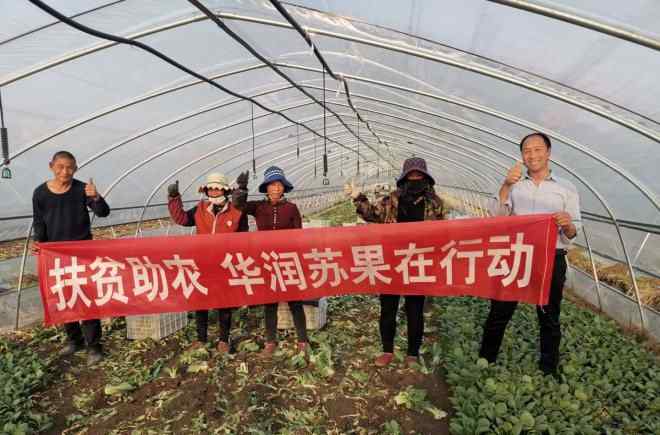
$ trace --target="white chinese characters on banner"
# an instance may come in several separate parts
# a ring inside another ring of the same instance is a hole
[[[352,247],[353,261],[355,266],[350,269],[353,272],[361,273],[358,277],[354,279],[354,283],[358,284],[368,278],[369,282],[372,286],[376,284],[376,279],[384,283],[389,284],[392,279],[383,275],[379,272],[390,270],[391,266],[384,263],[383,245],[369,245],[363,246]]]
[[[147,300],[151,302],[155,299],[157,295],[163,300],[167,299],[169,292],[169,287],[164,268],[159,264],[155,264],[150,261],[148,257],[144,256],[141,259],[134,257],[129,257],[125,259],[131,266],[134,282],[134,287],[133,292],[135,296],[139,296],[147,292]]]
[[[124,303],[128,303],[128,299],[125,294],[122,278],[118,273],[119,269],[125,269],[125,264],[116,261],[108,257],[96,257],[95,261],[90,265],[90,269],[98,271],[90,277],[91,281],[95,283],[98,297],[94,300],[97,306],[103,306],[112,299]]]
[[[55,278],[55,284],[50,288],[51,292],[58,296],[58,301],[55,308],[60,312],[67,307],[72,310],[79,298],[87,307],[91,307],[91,301],[85,294],[81,286],[87,284],[87,278],[79,275],[84,273],[85,269],[84,265],[79,265],[77,256],[71,257],[71,265],[62,267],[60,258],[56,258],[54,266],[49,272],[49,276]],[[71,296],[67,301],[64,295],[64,291],[66,287],[71,287]]]
[[[519,232],[514,235],[495,235],[486,239],[452,240],[435,250],[436,246],[419,246],[413,242],[394,250],[387,257],[382,245],[351,246],[352,260],[344,260],[344,252],[327,248],[314,248],[307,252],[262,252],[258,260],[242,253],[226,253],[220,266],[228,271],[227,286],[241,286],[249,297],[255,294],[257,286],[268,286],[273,292],[304,291],[310,286],[316,289],[324,287],[341,288],[342,283],[352,279],[352,283],[373,286],[392,283],[392,277],[387,275],[397,272],[403,285],[439,283],[444,270],[444,284],[453,285],[457,280],[462,284],[474,286],[478,284],[477,277],[498,278],[504,288],[515,284],[519,288],[528,287],[531,281],[534,245],[524,243],[524,233]],[[148,301],[165,300],[169,297],[170,289],[181,290],[185,299],[189,299],[196,291],[205,296],[209,294],[208,288],[201,283],[201,272],[193,258],[186,259],[175,253],[172,258],[165,259],[160,262],[152,261],[146,256],[125,258],[124,262],[106,256],[96,257],[92,263],[82,264],[77,256],[70,257],[70,265],[63,267],[61,258],[56,258],[48,274],[51,279],[50,292],[58,297],[55,306],[57,311],[72,309],[81,303],[88,307],[92,305],[103,306],[111,302],[129,304],[129,296],[145,296]],[[133,288],[132,295],[127,294],[127,289]],[[390,262],[397,264],[393,271]]]
[[[491,236],[489,240],[490,246],[486,251],[487,256],[491,259],[486,271],[489,277],[497,277],[502,276],[501,282],[504,287],[510,286],[515,280],[518,288],[523,288],[528,286],[531,280],[532,264],[534,245],[523,244],[524,234],[520,232],[516,234],[516,241],[511,245],[509,236]],[[485,256],[484,250],[464,248],[471,245],[483,245],[483,239],[476,239],[456,242],[452,240],[440,249],[446,254],[439,264],[446,274],[446,283],[450,285],[454,283],[453,259],[468,259],[468,272],[464,280],[465,284],[476,284],[476,260]],[[509,265],[508,259],[513,252],[513,265]],[[522,273],[522,278],[516,280]]]
[[[310,252],[303,255],[303,259],[308,259],[312,261],[309,265],[309,269],[312,273],[311,278],[313,288],[319,288],[327,283],[329,274],[332,274],[332,279],[329,283],[330,287],[334,288],[339,286],[342,280],[348,280],[348,273],[333,259],[342,257],[341,251],[333,251],[326,247],[323,252],[319,252],[315,247]]]
[[[307,287],[305,276],[298,254],[294,252],[280,253],[271,252],[269,253],[262,252],[261,257],[265,262],[263,267],[271,273],[270,288],[274,291],[279,290],[283,292],[287,292],[287,286],[297,286],[299,290],[305,290]]]
[[[253,266],[255,262],[253,258],[248,256],[247,258],[241,253],[236,254],[237,265],[232,264],[234,256],[227,252],[221,266],[222,268],[228,269],[232,278],[228,279],[229,286],[243,286],[248,296],[254,294],[253,286],[265,284],[265,280],[261,276],[261,268],[257,266]]]
[[[208,295],[208,289],[200,284],[198,281],[200,274],[199,270],[194,260],[188,259],[181,259],[180,256],[175,254],[172,260],[162,260],[168,269],[177,269],[177,275],[172,284],[174,289],[182,288],[184,296],[187,300],[196,288],[201,294]]]
[[[511,250],[514,254],[513,264],[510,269],[510,273],[502,279],[502,283],[504,286],[508,286],[513,283],[513,282],[519,274],[521,266],[521,258],[524,254],[525,258],[524,264],[522,267],[522,278],[517,280],[517,286],[520,288],[528,286],[531,279],[533,253],[534,251],[534,246],[523,243],[524,233],[516,233],[516,239],[515,243],[511,245]]]
[[[465,284],[474,284],[476,280],[476,259],[484,256],[484,252],[481,250],[459,250],[456,255],[458,259],[464,258],[468,258],[468,273],[465,279]],[[471,240],[459,241],[458,246],[481,245],[484,241],[481,239]]]
[[[417,248],[415,243],[410,243],[406,249],[398,250],[394,251],[395,256],[402,256],[404,257],[395,269],[398,273],[402,274],[403,284],[418,283],[436,283],[436,275],[427,275],[426,268],[433,265],[433,260],[429,258],[425,258],[425,254],[430,254],[434,252],[435,247]],[[416,268],[416,275],[410,276],[410,266]]]

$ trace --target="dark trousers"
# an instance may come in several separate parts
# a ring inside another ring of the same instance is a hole
[[[556,371],[559,360],[559,349],[561,337],[560,322],[560,306],[563,294],[567,266],[565,258],[565,251],[558,250],[556,255],[550,290],[549,301],[548,305],[542,306],[537,306],[537,314],[540,327],[540,358],[539,365],[542,371],[547,373]],[[490,362],[494,362],[497,357],[507,325],[517,306],[517,302],[498,301],[492,300],[489,314],[485,324],[480,352],[480,357],[484,358]]]
[[[404,307],[407,319],[408,347],[407,354],[411,356],[418,356],[422,341],[424,332],[424,323],[423,312],[425,300],[425,296],[404,296],[405,300]],[[384,352],[392,353],[394,348],[394,339],[396,332],[396,320],[400,299],[400,295],[380,295],[380,302],[381,308],[379,325],[382,343]]]
[[[301,301],[289,301],[288,305],[291,312],[298,339],[299,342],[307,342],[308,340],[306,326],[306,319],[304,309]],[[265,310],[266,338],[268,342],[272,342],[276,341],[277,325],[277,316],[278,304],[266,304]]]
[[[78,345],[82,345],[86,343],[89,348],[100,351],[102,350],[101,342],[100,342],[102,334],[101,323],[100,319],[94,319],[90,320],[85,320],[81,322],[72,322],[64,324],[64,329],[69,341]]]
[[[218,309],[219,329],[219,340],[221,341],[228,342],[230,334],[232,313],[233,309],[231,308],[227,308],[223,309]],[[208,319],[209,311],[206,310],[195,311],[197,335],[198,341],[206,343],[208,339]]]

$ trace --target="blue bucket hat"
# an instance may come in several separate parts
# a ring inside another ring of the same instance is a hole
[[[267,186],[271,183],[276,181],[280,181],[284,186],[284,192],[287,193],[293,190],[293,186],[285,177],[283,170],[280,167],[272,166],[265,170],[264,175],[264,181],[260,185],[258,190],[262,193],[267,193]]]

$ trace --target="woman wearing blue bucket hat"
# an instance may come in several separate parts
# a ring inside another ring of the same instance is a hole
[[[233,202],[235,206],[246,214],[254,216],[258,231],[265,231],[302,228],[302,218],[297,206],[284,198],[284,194],[293,190],[293,186],[286,178],[282,169],[272,165],[264,172],[264,180],[258,187],[259,192],[266,194],[266,199],[257,201],[247,201],[247,188],[249,177],[249,172],[241,173],[236,181],[238,188],[233,191]],[[277,315],[278,303],[265,305],[266,343],[261,355],[271,357],[277,347]],[[290,301],[289,304],[298,338],[298,350],[304,352],[308,350],[308,341],[305,315],[301,301]]]

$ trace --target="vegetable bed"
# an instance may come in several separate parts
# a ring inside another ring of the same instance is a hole
[[[660,434],[660,370],[657,357],[633,339],[621,334],[614,323],[564,300],[562,307],[563,337],[561,347],[560,380],[544,376],[537,369],[538,331],[535,307],[520,305],[510,324],[497,363],[492,365],[477,358],[483,323],[487,315],[488,303],[473,298],[439,299],[433,321],[441,328],[442,358],[447,375],[446,380],[453,388],[452,402],[455,412],[450,427],[453,434],[473,434],[484,433],[507,434]]]

